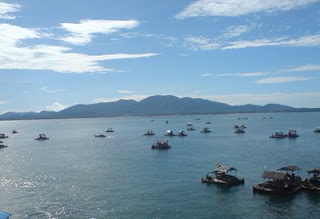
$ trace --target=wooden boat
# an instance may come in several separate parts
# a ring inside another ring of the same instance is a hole
[[[37,138],[34,139],[36,140],[49,140],[49,138],[45,135],[47,134],[39,134],[39,137]]]
[[[151,149],[170,149],[171,147],[168,143],[168,141],[161,141],[157,140],[152,146]]]
[[[207,173],[206,177],[201,179],[203,183],[209,183],[221,185],[229,187],[237,185],[244,184],[244,179],[238,178],[236,176],[236,170],[234,167],[224,166],[219,165],[214,171],[210,172]],[[230,175],[227,173],[231,171],[235,171],[235,175]]]
[[[299,167],[295,166],[287,166],[281,168],[276,171],[264,171],[262,175],[263,179],[267,179],[267,181],[265,181],[253,187],[253,192],[272,194],[287,196],[297,194],[295,193],[299,192],[302,187],[302,180],[300,176],[296,176],[293,171],[299,171],[300,169]],[[286,171],[286,173],[284,172],[280,172],[282,171]],[[291,174],[288,173],[291,171]]]
[[[315,168],[317,169],[310,170],[308,171],[309,177],[303,181],[303,189],[310,191],[316,191],[320,192],[320,168]],[[312,174],[312,177],[309,176]]]

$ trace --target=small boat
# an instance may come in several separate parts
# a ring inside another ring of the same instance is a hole
[[[95,137],[104,138],[106,138],[108,136],[101,134],[97,135],[95,135]]]
[[[147,130],[147,132],[143,134],[146,136],[152,136],[156,134],[151,130]]]
[[[287,166],[281,168],[276,171],[265,171],[262,175],[263,179],[268,179],[268,181],[265,181],[253,187],[253,192],[265,193],[270,194],[282,195],[286,196],[293,195],[298,192],[299,192],[302,187],[302,180],[300,176],[296,176],[293,171],[299,171],[300,169],[299,167],[295,166]],[[279,172],[282,171],[286,171],[286,173],[284,172]],[[291,174],[288,172],[291,171]]]
[[[247,128],[244,124],[240,125],[236,124],[234,125],[234,129],[238,129],[241,128],[242,129]]]
[[[236,129],[235,133],[240,134],[246,133],[245,132],[243,128],[237,128],[237,131]]]
[[[111,128],[109,128],[105,131],[108,132],[113,132],[115,131]]]
[[[204,124],[211,124],[211,122],[209,121]]]
[[[178,136],[183,137],[188,135],[186,134],[184,134],[186,133],[182,130],[181,129],[178,133]]]
[[[13,131],[10,133],[14,134],[19,133],[15,130],[11,130]]]
[[[310,191],[316,191],[320,192],[320,168],[315,168],[317,169],[310,170],[308,171],[309,177],[303,181],[303,189]],[[312,177],[310,177],[310,174],[312,174]]]
[[[173,136],[176,136],[173,132],[172,130],[167,130],[165,134],[163,135],[166,136],[171,136],[169,137]]]
[[[152,145],[151,149],[170,149],[171,147],[168,143],[168,141],[161,141],[157,140],[157,142],[156,142]]]
[[[296,130],[289,130],[288,133],[288,138],[295,138],[300,136],[298,135]]]
[[[1,144],[0,145],[0,149],[3,148],[7,148],[9,146]]]
[[[8,136],[7,136],[3,133],[0,134],[0,139],[8,138]]]
[[[320,127],[316,127],[314,131],[316,133],[320,133]]]
[[[37,138],[34,139],[36,140],[49,140],[49,138],[45,135],[47,134],[39,134],[39,137]]]
[[[186,129],[189,131],[195,131],[196,129],[192,126],[191,126]]]
[[[188,127],[193,126],[191,122],[189,122],[185,125],[188,126],[190,126]]]
[[[221,185],[229,187],[237,185],[244,184],[244,179],[238,178],[236,176],[236,172],[237,170],[233,167],[223,166],[219,165],[214,171],[210,172],[208,172],[205,178],[202,178],[202,182],[205,183],[209,183]],[[230,175],[227,173],[231,171],[235,171],[235,175]]]
[[[287,138],[288,136],[289,135],[282,133],[284,132],[278,131],[280,132],[275,132],[275,134],[273,134],[269,137],[272,138],[278,138],[276,139]]]
[[[204,129],[199,132],[204,133],[209,133],[212,132],[208,129],[210,128],[202,128]]]

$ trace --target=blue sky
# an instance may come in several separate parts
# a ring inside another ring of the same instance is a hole
[[[60,110],[73,105],[115,101],[119,99],[132,99],[139,100],[152,95],[175,95],[181,97],[203,98],[233,105],[279,103],[297,107],[320,107],[320,0],[184,0],[93,0],[89,1],[79,0],[67,1],[63,0],[47,1],[30,0],[0,1],[0,113],[11,111],[25,111]]]

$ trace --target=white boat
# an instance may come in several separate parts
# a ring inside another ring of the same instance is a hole
[[[36,140],[49,140],[49,137],[46,136],[46,134],[39,134],[39,137],[37,138],[34,139]]]

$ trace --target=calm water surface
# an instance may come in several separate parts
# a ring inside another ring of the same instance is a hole
[[[286,165],[297,165],[301,167],[300,175],[304,178],[307,170],[320,166],[320,134],[313,133],[314,128],[320,125],[320,113],[280,113],[276,114],[247,114],[153,117],[50,120],[24,121],[0,121],[0,133],[7,133],[10,138],[4,140],[9,147],[0,150],[0,209],[13,213],[12,219],[29,218],[320,218],[320,195],[315,194],[301,193],[291,198],[283,198],[252,193],[252,186],[261,182],[261,174],[266,169],[274,170]],[[214,185],[201,184],[201,178],[214,169],[217,162],[236,167],[238,176],[245,178],[245,185],[228,189]],[[278,130],[287,132],[289,128],[297,130],[300,137],[296,139],[269,139],[270,135]],[[186,130],[186,122],[192,122],[197,131],[187,132],[188,137],[164,137],[165,130],[170,129],[176,133],[180,130]],[[168,139],[173,148],[165,151],[151,150],[151,145],[156,139],[163,140]],[[233,127],[235,123],[247,125],[246,133],[241,135],[235,134]],[[41,133],[46,133],[51,140],[39,142],[34,140]],[[202,127],[209,127],[213,132],[208,134],[199,133]],[[157,134],[154,136],[143,136],[144,131],[151,129]],[[108,138],[95,138],[93,134],[108,134]],[[114,129],[114,133],[103,132],[110,127]],[[14,129],[18,130],[18,134],[9,134]],[[247,116],[248,120],[237,120]],[[208,120],[211,124],[205,125]]]

